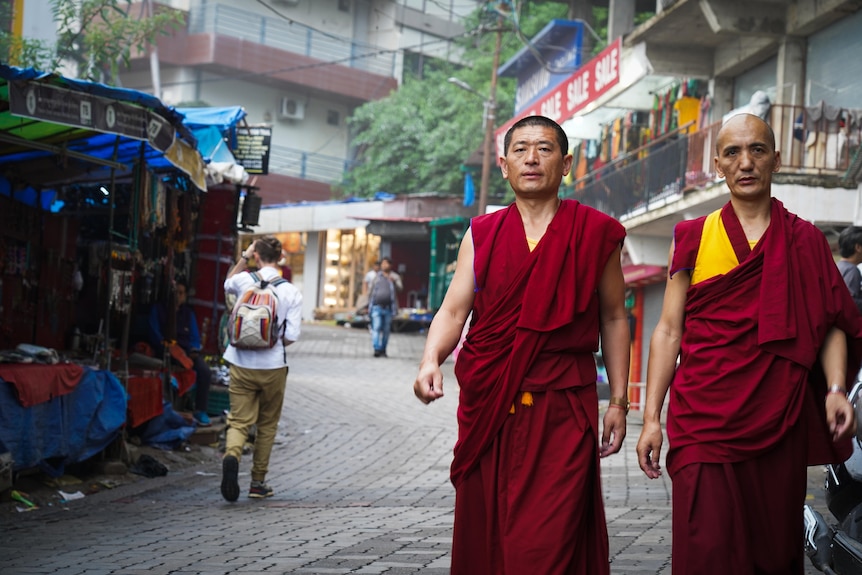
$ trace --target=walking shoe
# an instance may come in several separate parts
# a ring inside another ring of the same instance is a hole
[[[236,501],[239,497],[238,474],[239,463],[236,457],[228,455],[223,458],[223,469],[221,487],[221,493],[225,500],[232,502]]]
[[[274,493],[272,488],[262,481],[252,480],[248,495],[249,498],[264,498],[273,496]]]
[[[194,418],[198,425],[202,427],[206,427],[211,426],[211,421],[206,412],[194,412]]]

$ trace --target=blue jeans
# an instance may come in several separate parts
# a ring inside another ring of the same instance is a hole
[[[389,337],[392,319],[392,310],[390,306],[371,305],[370,309],[371,325],[372,343],[375,352],[385,352]]]

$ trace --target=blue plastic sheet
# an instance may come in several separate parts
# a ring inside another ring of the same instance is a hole
[[[11,384],[0,379],[0,452],[11,452],[14,470],[40,467],[54,477],[63,475],[65,465],[82,462],[102,451],[118,436],[126,420],[127,397],[121,383],[112,373],[85,368],[81,380],[72,392],[28,408],[21,405]]]

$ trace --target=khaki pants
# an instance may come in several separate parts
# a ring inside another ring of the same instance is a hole
[[[282,409],[288,368],[264,369],[249,369],[231,365],[230,370],[230,384],[229,388],[230,408],[227,419],[226,449],[225,455],[231,455],[240,460],[251,426],[256,423],[257,427],[253,453],[252,480],[264,481],[268,470],[269,461]]]

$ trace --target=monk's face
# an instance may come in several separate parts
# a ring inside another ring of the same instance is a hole
[[[500,163],[503,177],[508,180],[516,196],[526,198],[539,198],[549,196],[556,196],[563,176],[571,170],[572,156],[559,148],[555,132],[552,128],[543,126],[523,126],[513,132],[511,142],[506,155],[500,158]]]
[[[775,149],[774,136],[766,123],[756,116],[741,113],[727,121],[719,132],[716,147],[715,167],[719,177],[724,177],[732,195],[741,199],[756,199],[770,196],[772,175],[780,169],[780,154]]]

